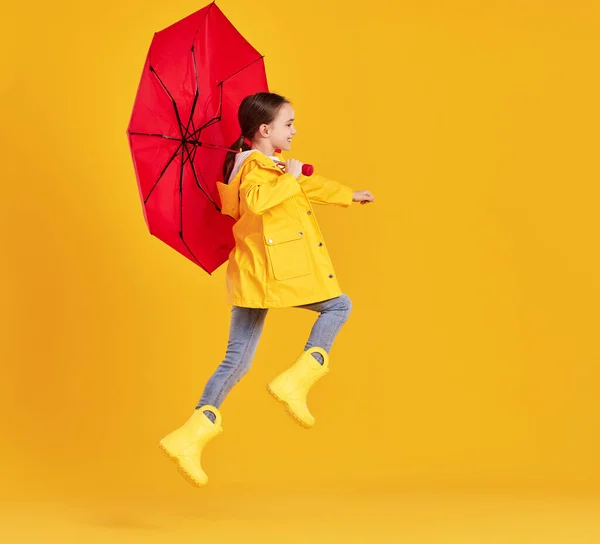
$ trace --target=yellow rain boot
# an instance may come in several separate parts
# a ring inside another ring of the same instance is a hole
[[[213,438],[223,431],[221,414],[214,406],[207,405],[195,410],[186,423],[163,438],[159,444],[160,449],[178,465],[178,469],[189,482],[198,487],[204,486],[207,482],[208,478],[201,466],[201,455],[203,447]],[[204,410],[208,410],[215,413],[215,424],[204,414]]]
[[[315,419],[307,407],[307,395],[310,388],[315,382],[329,372],[329,360],[328,353],[320,347],[312,347],[302,353],[295,363],[288,369],[274,379],[268,384],[267,389],[278,401],[282,403],[293,418],[301,425],[306,428],[313,427]],[[324,361],[322,365],[312,356],[313,351],[322,354]]]

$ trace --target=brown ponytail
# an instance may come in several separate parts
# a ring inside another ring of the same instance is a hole
[[[223,177],[225,184],[229,183],[229,179],[235,162],[235,158],[240,149],[245,152],[252,148],[245,141],[252,140],[262,124],[269,124],[273,122],[276,117],[278,112],[282,105],[290,102],[284,97],[275,93],[261,92],[245,97],[241,103],[238,112],[238,121],[242,132],[241,136],[229,147],[236,152],[227,152],[223,167]]]
[[[234,164],[237,153],[240,149],[244,151],[250,150],[250,146],[246,142],[243,134],[229,147],[236,152],[227,152],[225,160],[223,167],[223,177],[225,184],[229,183],[229,178],[233,169]]]

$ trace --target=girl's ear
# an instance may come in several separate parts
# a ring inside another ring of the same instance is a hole
[[[263,137],[268,137],[269,135],[269,126],[266,124],[262,124],[259,128],[259,134]]]

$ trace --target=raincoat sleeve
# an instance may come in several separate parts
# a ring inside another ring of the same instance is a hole
[[[310,201],[319,204],[332,205],[336,205],[344,207],[348,207],[352,206],[354,193],[353,189],[340,183],[323,177],[317,174],[307,177],[302,174],[298,180]]]
[[[301,193],[300,186],[297,179],[291,174],[287,174],[279,175],[275,183],[273,183],[268,173],[256,167],[243,174],[242,180],[240,186],[240,199],[246,202],[248,209],[255,214],[262,214],[266,211],[280,204],[286,200]]]

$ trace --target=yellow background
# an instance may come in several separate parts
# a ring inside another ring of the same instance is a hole
[[[287,95],[295,106],[298,132],[292,156],[315,165],[325,175],[376,195],[374,205],[317,209],[342,288],[354,302],[353,314],[333,345],[330,374],[316,385],[308,400],[318,423],[310,432],[299,428],[266,393],[265,383],[295,360],[317,315],[294,309],[270,310],[252,370],[233,390],[222,407],[224,432],[205,449],[203,463],[211,481],[204,490],[190,489],[156,447],[159,438],[186,420],[225,352],[231,311],[225,302],[225,265],[211,277],[146,231],[125,131],[152,33],[201,8],[204,2],[133,1],[13,3],[2,9],[0,67],[2,191],[0,219],[2,258],[1,478],[4,500],[104,501],[152,499],[204,508],[218,496],[223,513],[231,506],[224,489],[270,489],[273,497],[301,486],[318,495],[320,489],[503,489],[597,493],[600,489],[600,409],[598,165],[600,10],[592,0],[567,2],[522,1],[334,2],[219,1],[219,8],[264,56],[271,90]]]

